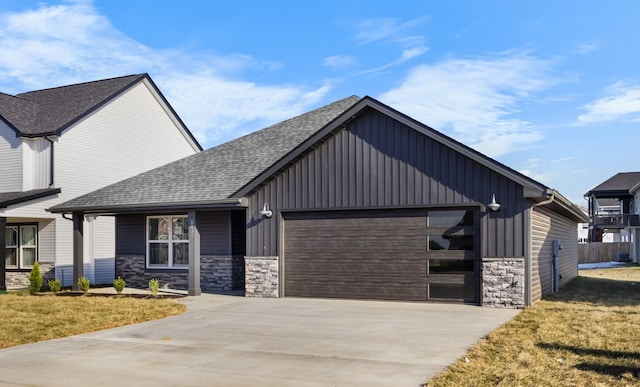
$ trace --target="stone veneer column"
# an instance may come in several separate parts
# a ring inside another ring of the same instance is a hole
[[[267,257],[245,257],[245,297],[254,297],[275,298],[279,297],[279,264],[277,255]]]
[[[521,309],[526,307],[525,298],[525,267],[524,258],[483,258],[482,263],[482,305],[486,307],[509,308]]]

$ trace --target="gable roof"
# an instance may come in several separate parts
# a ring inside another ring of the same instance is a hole
[[[191,204],[210,205],[237,203],[237,199],[233,201],[226,200],[272,165],[289,153],[307,139],[341,115],[350,107],[361,99],[356,96],[352,96],[333,103],[199,153],[138,175],[50,208],[51,212],[88,211],[108,211],[112,209],[162,208],[171,204]]]
[[[148,74],[143,73],[46,89],[17,94],[16,96],[0,93],[0,119],[15,131],[18,136],[27,137],[38,137],[54,135],[59,135],[66,129],[112,100],[143,80],[147,80],[151,85],[182,126],[193,142],[202,150],[199,144],[166,100]]]
[[[56,212],[84,211],[88,212],[129,211],[167,207],[186,206],[205,204],[212,206],[229,204],[229,199],[235,199],[234,204],[239,204],[238,200],[248,194],[324,139],[350,122],[366,109],[375,109],[518,183],[524,187],[525,196],[533,202],[540,202],[553,196],[555,200],[552,206],[576,220],[585,220],[584,214],[567,199],[554,190],[405,115],[370,97],[359,98],[352,96],[200,153],[123,181],[53,207],[49,211]]]
[[[640,182],[640,172],[620,172],[593,188],[585,194],[585,197],[593,195],[597,197],[605,195],[629,195],[631,190]]]
[[[0,208],[5,208],[11,205],[17,204],[36,199],[53,195],[61,193],[61,188],[47,188],[45,189],[38,189],[26,191],[18,192],[6,192],[0,193]]]

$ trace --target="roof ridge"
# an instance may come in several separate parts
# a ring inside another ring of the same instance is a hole
[[[52,87],[41,89],[34,90],[16,94],[15,97],[22,98],[21,95],[41,92],[72,87],[90,84],[95,83],[110,81],[118,79],[121,79],[129,77],[140,76],[144,76],[149,75],[146,73],[140,73],[136,74],[132,74],[121,76],[107,78],[89,81],[75,83],[71,84]]]

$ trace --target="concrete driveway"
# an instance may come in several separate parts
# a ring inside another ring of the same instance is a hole
[[[518,311],[443,304],[304,299],[261,299],[214,295],[183,298],[189,310],[181,315],[134,325],[0,350],[0,385],[92,386],[111,385],[166,386],[419,386],[459,358],[482,337],[516,315]]]

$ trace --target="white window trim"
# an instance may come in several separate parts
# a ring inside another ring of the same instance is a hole
[[[173,240],[173,227],[169,227],[169,234],[167,240],[153,240],[149,239],[150,223],[150,219],[156,219],[169,218],[169,223],[173,224],[173,218],[186,218],[188,221],[188,217],[185,213],[181,215],[165,215],[147,216],[146,223],[146,268],[153,269],[188,269],[189,265],[188,264],[174,264],[173,249],[174,244],[189,244],[189,239],[179,240]],[[150,258],[150,243],[160,243],[167,244],[168,254],[168,261],[167,265],[150,264],[149,260]]]
[[[24,256],[23,251],[26,249],[35,249],[35,262],[39,262],[38,245],[38,224],[7,224],[5,230],[6,235],[6,229],[17,227],[18,229],[16,244],[15,246],[11,246],[7,245],[6,248],[16,249],[17,258],[16,261],[17,265],[6,265],[6,269],[32,269],[34,265],[25,265],[23,261]],[[22,245],[22,234],[24,228],[35,228],[34,238],[35,236],[35,244],[31,246]],[[1,236],[5,238],[5,235]]]

